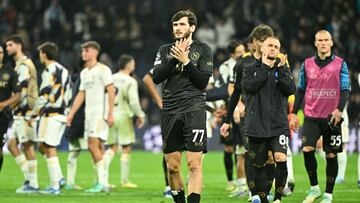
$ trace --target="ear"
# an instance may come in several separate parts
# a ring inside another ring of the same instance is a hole
[[[190,31],[193,32],[195,31],[196,27],[197,26],[193,25],[190,27]]]

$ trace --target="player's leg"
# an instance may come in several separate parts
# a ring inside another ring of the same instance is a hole
[[[266,162],[265,168],[266,172],[267,182],[267,189],[266,193],[270,199],[272,198],[271,195],[271,191],[273,184],[273,183],[275,176],[275,163],[274,156],[272,151],[268,151],[268,160]]]
[[[231,192],[230,197],[234,197],[243,196],[246,194],[247,190],[246,182],[245,167],[245,156],[246,150],[244,146],[236,145],[235,154],[237,160],[236,163],[236,167],[237,179],[235,182],[236,189]]]
[[[200,196],[202,188],[202,182],[203,178],[202,173],[202,152],[193,152],[187,151],[186,153],[188,168],[189,176],[188,189],[188,193],[187,202],[190,203],[195,203],[200,202]]]
[[[279,201],[280,203],[282,197],[286,182],[288,173],[287,168],[287,153],[288,141],[288,137],[284,135],[280,135],[272,139],[271,142],[272,147],[274,154],[274,158],[276,163],[275,176],[275,191],[274,202]]]
[[[50,187],[44,190],[40,191],[41,193],[48,194],[60,194],[60,180],[63,179],[62,172],[60,165],[59,160],[57,153],[57,146],[59,146],[62,138],[65,127],[64,123],[63,123],[58,120],[61,116],[46,117],[42,117],[40,122],[39,131],[39,140],[43,146],[45,150],[45,152],[47,163],[50,181]]]
[[[34,144],[32,141],[28,141],[30,142],[23,143],[23,147],[24,153],[28,161],[28,175],[29,185],[34,188],[39,188],[38,179],[38,164],[34,148]]]
[[[162,162],[162,166],[164,175],[165,185],[164,193],[163,194],[165,198],[169,198],[173,197],[171,195],[171,189],[169,183],[169,179],[167,166],[165,156],[163,156]]]
[[[19,117],[18,118],[14,118],[14,121],[11,128],[12,128],[12,132],[8,135],[7,147],[10,152],[15,159],[16,162],[24,176],[24,184],[17,189],[16,192],[19,193],[23,193],[23,189],[29,184],[28,175],[28,162],[25,155],[22,153],[18,147],[19,143],[19,141],[18,137],[23,136],[24,138],[25,139],[26,137],[25,133],[26,131],[26,127],[27,125],[23,118]],[[27,141],[28,140],[23,140],[25,141],[23,142]]]
[[[130,171],[131,155],[131,145],[136,142],[135,141],[135,133],[134,129],[133,120],[130,118],[126,116],[120,116],[119,121],[120,126],[121,124],[121,128],[119,128],[119,143],[122,147],[122,153],[120,158],[121,168],[121,186],[127,188],[137,188],[137,185],[133,183],[129,180]]]
[[[206,114],[205,109],[201,109],[191,112],[185,113],[183,118],[184,125],[185,147],[187,159],[188,171],[189,175],[188,188],[188,192],[187,203],[196,203],[200,202],[201,197],[202,183],[202,154],[207,152],[207,142],[206,119]]]
[[[109,129],[107,123],[101,118],[86,118],[85,127],[85,137],[88,137],[88,148],[92,157],[95,168],[97,179],[97,184],[93,187],[84,191],[94,193],[100,192],[107,192],[107,187],[106,189],[107,184],[105,168],[105,162],[103,158],[104,154],[104,143],[107,139],[108,131]]]
[[[8,125],[7,118],[5,118],[5,115],[0,112],[0,171],[1,173],[3,162],[3,153],[2,149],[4,145],[4,138],[6,131],[7,133]]]
[[[357,164],[358,178],[358,187],[360,190],[360,155],[359,153],[358,158]]]
[[[137,188],[137,185],[133,183],[129,180],[130,170],[131,149],[131,144],[127,145],[122,145],[121,164],[121,183],[122,187],[129,188]]]
[[[105,163],[103,159],[103,155],[101,146],[102,144],[101,140],[97,137],[89,137],[88,140],[88,147],[94,163],[97,177],[98,183],[96,187],[99,188],[101,188],[101,190],[106,186],[105,173]]]
[[[185,203],[185,198],[184,185],[183,178],[181,172],[181,152],[176,151],[178,152],[174,152],[165,154],[165,158],[167,163],[167,167],[169,172],[169,181],[172,192],[172,195],[175,203]]]
[[[83,138],[79,138],[81,139],[76,139],[70,140],[69,145],[69,152],[67,160],[67,177],[65,189],[68,190],[80,190],[82,189],[80,186],[76,185],[75,180],[77,168],[77,160],[82,148],[81,146],[81,142],[85,143],[83,142],[87,141]],[[87,143],[86,145],[86,150],[87,148]]]
[[[345,179],[345,176],[347,164],[347,154],[345,146],[347,145],[343,144],[343,151],[339,153],[337,153],[338,167],[338,174],[336,179],[336,183],[343,183]]]
[[[249,165],[253,167],[254,174],[252,183],[249,182],[249,187],[251,191],[252,195],[252,202],[264,202],[268,202],[266,193],[267,189],[267,181],[266,170],[265,166],[268,159],[268,151],[269,149],[267,143],[267,139],[263,138],[261,138],[249,137],[249,149],[248,154],[250,161]]]
[[[338,175],[336,179],[336,183],[343,183],[345,179],[345,176],[347,164],[347,156],[346,143],[350,142],[349,141],[349,127],[343,122],[341,126],[342,134],[342,144],[343,142],[342,148],[343,146],[343,151],[339,153],[337,153],[337,156],[339,168]]]
[[[223,148],[224,155],[223,159],[224,163],[227,180],[228,181],[226,189],[228,191],[234,190],[235,188],[235,186],[233,180],[233,175],[234,161],[233,163],[234,146],[232,145],[224,144],[224,150]]]
[[[110,166],[113,159],[115,155],[118,150],[118,141],[119,133],[118,131],[120,126],[119,125],[117,121],[118,120],[115,120],[115,124],[109,130],[108,138],[107,139],[106,144],[108,147],[105,152],[103,157],[105,164],[105,179],[107,184],[106,187],[108,187],[110,189],[117,187],[116,186],[109,183],[109,178]]]
[[[45,148],[45,152],[48,170],[50,182],[50,187],[42,191],[40,191],[41,193],[50,194],[60,194],[60,183],[59,185],[60,177],[58,171],[59,171],[60,165],[59,160],[57,156],[56,147],[48,145],[44,142],[41,142],[43,143],[39,143]]]
[[[287,153],[287,167],[288,175],[286,184],[283,195],[286,196],[287,196],[291,195],[294,190],[295,183],[294,178],[293,166],[292,153],[290,148],[288,144]]]
[[[302,146],[304,157],[305,166],[310,182],[311,187],[303,203],[309,203],[313,202],[322,195],[321,194],[320,188],[318,184],[317,169],[317,163],[316,159],[315,154],[316,143],[319,138],[321,133],[320,124],[316,121],[311,119],[305,118],[304,120],[302,136]]]

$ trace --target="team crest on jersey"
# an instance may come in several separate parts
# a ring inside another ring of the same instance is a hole
[[[10,76],[9,74],[5,73],[4,75],[3,73],[2,79],[5,81],[9,80]]]
[[[198,52],[193,52],[191,55],[191,59],[194,60],[198,60],[200,56],[200,53]]]

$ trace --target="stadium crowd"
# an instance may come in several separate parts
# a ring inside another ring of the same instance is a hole
[[[231,0],[219,1],[209,1],[171,0],[167,1],[155,0],[137,0],[133,1],[117,0],[98,1],[92,0],[69,1],[63,0],[31,0],[27,1],[13,0],[2,0],[0,6],[0,37],[12,33],[19,33],[25,41],[26,51],[31,58],[36,58],[36,48],[41,42],[50,40],[58,44],[61,51],[60,61],[72,72],[77,72],[80,58],[80,43],[92,39],[98,41],[102,46],[102,53],[99,59],[113,69],[121,53],[127,53],[133,55],[137,61],[137,75],[142,76],[146,74],[154,60],[156,49],[159,45],[171,41],[171,28],[169,22],[170,17],[175,11],[185,8],[191,8],[198,15],[199,23],[195,37],[208,44],[215,51],[214,64],[215,69],[227,58],[225,50],[230,39],[235,38],[245,40],[253,27],[260,23],[265,23],[274,28],[275,32],[282,40],[282,45],[283,52],[288,53],[291,66],[296,76],[300,69],[301,61],[305,59],[307,53],[315,53],[313,46],[314,31],[324,28],[330,31],[334,38],[335,45],[334,52],[343,57],[348,63],[353,79],[357,81],[360,62],[357,54],[360,53],[360,1],[356,0],[345,1],[337,0],[326,1],[311,0],[307,1],[285,0],[255,1],[248,0],[240,1]],[[359,120],[360,104],[360,87],[353,82],[349,111],[350,120],[353,124],[357,124]],[[149,102],[145,99],[142,107],[146,107]],[[144,90],[139,94],[144,97]],[[38,59],[34,63],[39,64]]]

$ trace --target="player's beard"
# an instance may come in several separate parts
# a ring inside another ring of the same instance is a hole
[[[176,41],[182,39],[188,39],[190,37],[191,33],[190,28],[182,37],[178,37],[178,39],[173,32],[173,37]]]

